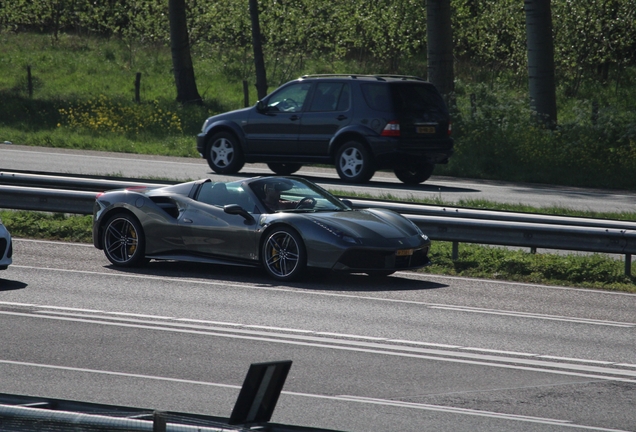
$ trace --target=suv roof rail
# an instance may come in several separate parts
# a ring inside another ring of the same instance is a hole
[[[387,79],[385,78],[394,79],[410,80],[427,81],[422,78],[417,76],[407,75],[396,75],[374,74],[308,74],[300,77],[301,79],[310,78],[317,78],[340,77],[346,77],[354,79],[361,78],[374,78],[380,81],[384,81]]]

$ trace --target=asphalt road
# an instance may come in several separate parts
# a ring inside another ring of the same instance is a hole
[[[520,203],[538,207],[559,207],[604,212],[636,212],[636,193],[625,191],[599,190],[531,184],[518,184],[434,176],[426,182],[415,187],[409,187],[398,181],[392,173],[378,172],[367,185],[342,185],[333,168],[304,167],[297,174],[304,176],[328,189],[345,192],[352,191],[371,194],[377,197],[389,194],[395,198],[415,197],[439,199],[449,203],[457,203],[463,199],[481,199],[496,202],[516,204]],[[213,173],[202,158],[181,158],[59,149],[0,144],[0,170],[27,170],[58,173],[95,175],[112,175],[137,178],[154,178],[184,180],[204,178],[233,179],[271,174],[265,164],[247,164],[237,176],[219,176]]]
[[[13,266],[0,273],[0,392],[22,394],[222,416],[229,416],[250,362],[290,359],[294,362],[272,421],[349,431],[491,431],[498,430],[537,431],[607,430],[636,431],[636,295],[565,288],[434,276],[403,272],[382,281],[359,275],[317,277],[290,285],[277,285],[260,270],[195,264],[151,262],[145,269],[124,271],[110,266],[105,257],[91,246],[17,239]]]

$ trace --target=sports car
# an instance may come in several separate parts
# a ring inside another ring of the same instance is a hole
[[[430,241],[415,224],[396,212],[383,209],[353,209],[350,202],[339,199],[314,183],[299,177],[273,177],[252,178],[230,182],[215,182],[205,179],[156,188],[136,187],[97,194],[93,215],[93,241],[96,248],[103,250],[107,259],[115,266],[138,266],[150,260],[175,260],[206,263],[260,266],[273,278],[283,281],[295,280],[311,268],[353,273],[364,273],[374,276],[387,276],[398,270],[420,268],[430,263],[428,256]]]
[[[10,234],[0,219],[0,270],[5,270],[12,262],[12,243]]]

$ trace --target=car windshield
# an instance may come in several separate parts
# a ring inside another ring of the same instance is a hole
[[[300,212],[339,211],[349,210],[350,208],[337,198],[322,188],[312,183],[299,178],[281,177],[269,177],[256,180],[249,183],[249,186],[267,210],[272,213],[281,211]]]

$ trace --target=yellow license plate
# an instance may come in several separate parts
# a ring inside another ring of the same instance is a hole
[[[435,132],[435,127],[421,126],[417,126],[416,129],[417,133],[422,134],[434,134]]]
[[[406,249],[402,250],[397,250],[396,252],[396,256],[409,256],[413,255],[414,250],[412,249]]]

